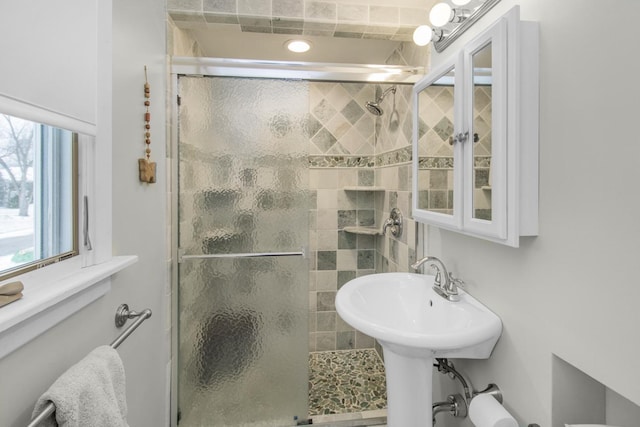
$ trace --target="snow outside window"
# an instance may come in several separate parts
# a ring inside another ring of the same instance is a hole
[[[70,131],[0,113],[0,280],[43,266],[78,254],[77,222],[77,135]]]

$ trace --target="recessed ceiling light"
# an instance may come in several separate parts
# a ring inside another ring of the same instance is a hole
[[[305,40],[290,40],[285,43],[285,47],[289,50],[296,53],[303,53],[308,51],[311,47],[311,43]]]

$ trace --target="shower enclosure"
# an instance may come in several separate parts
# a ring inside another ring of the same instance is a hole
[[[365,101],[381,102],[385,94],[375,98],[375,83],[406,83],[419,78],[416,68],[385,66],[349,66],[221,60],[202,58],[173,58],[173,91],[179,97],[173,120],[174,240],[178,263],[174,279],[174,365],[172,409],[174,423],[188,427],[293,426],[310,422],[309,383],[310,348],[316,351],[315,342],[309,343],[318,317],[332,314],[319,306],[330,301],[315,301],[316,289],[309,286],[309,278],[326,269],[326,254],[315,248],[308,250],[309,234],[315,235],[320,206],[315,188],[309,189],[309,170],[323,155],[330,162],[344,153],[336,152],[318,153],[318,148],[332,137],[327,129],[337,125],[327,114],[331,109],[325,103],[337,102],[335,90],[350,98],[342,101],[343,122],[338,124],[347,139],[351,134],[344,129],[348,120],[355,132],[374,131],[374,116],[367,115]],[[365,176],[373,179],[373,169],[369,168]],[[343,214],[333,207],[333,217]],[[346,243],[356,245],[351,236]]]
[[[308,239],[308,177],[305,124],[308,99],[306,82],[298,81],[204,77],[179,77],[180,97],[178,151],[179,213],[179,242],[181,261],[179,265],[179,402],[180,426],[290,426],[307,419],[308,347],[308,261],[303,255]]]

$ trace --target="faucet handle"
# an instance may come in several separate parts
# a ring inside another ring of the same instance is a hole
[[[441,287],[442,282],[442,278],[440,269],[435,265],[431,265],[431,268],[435,269],[436,272],[434,280],[434,285],[440,287]]]
[[[454,277],[452,273],[449,273],[449,277],[450,281],[463,288],[464,288],[465,284],[465,283],[462,279],[456,278]]]
[[[456,278],[451,274],[453,273],[449,273],[449,279],[450,291],[455,294],[457,294],[457,288],[463,288],[465,287],[465,283],[462,279]]]

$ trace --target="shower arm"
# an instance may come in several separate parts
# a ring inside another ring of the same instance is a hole
[[[391,92],[395,94],[396,92],[396,86],[394,86],[387,88],[380,96],[376,102],[381,102],[388,93]]]

